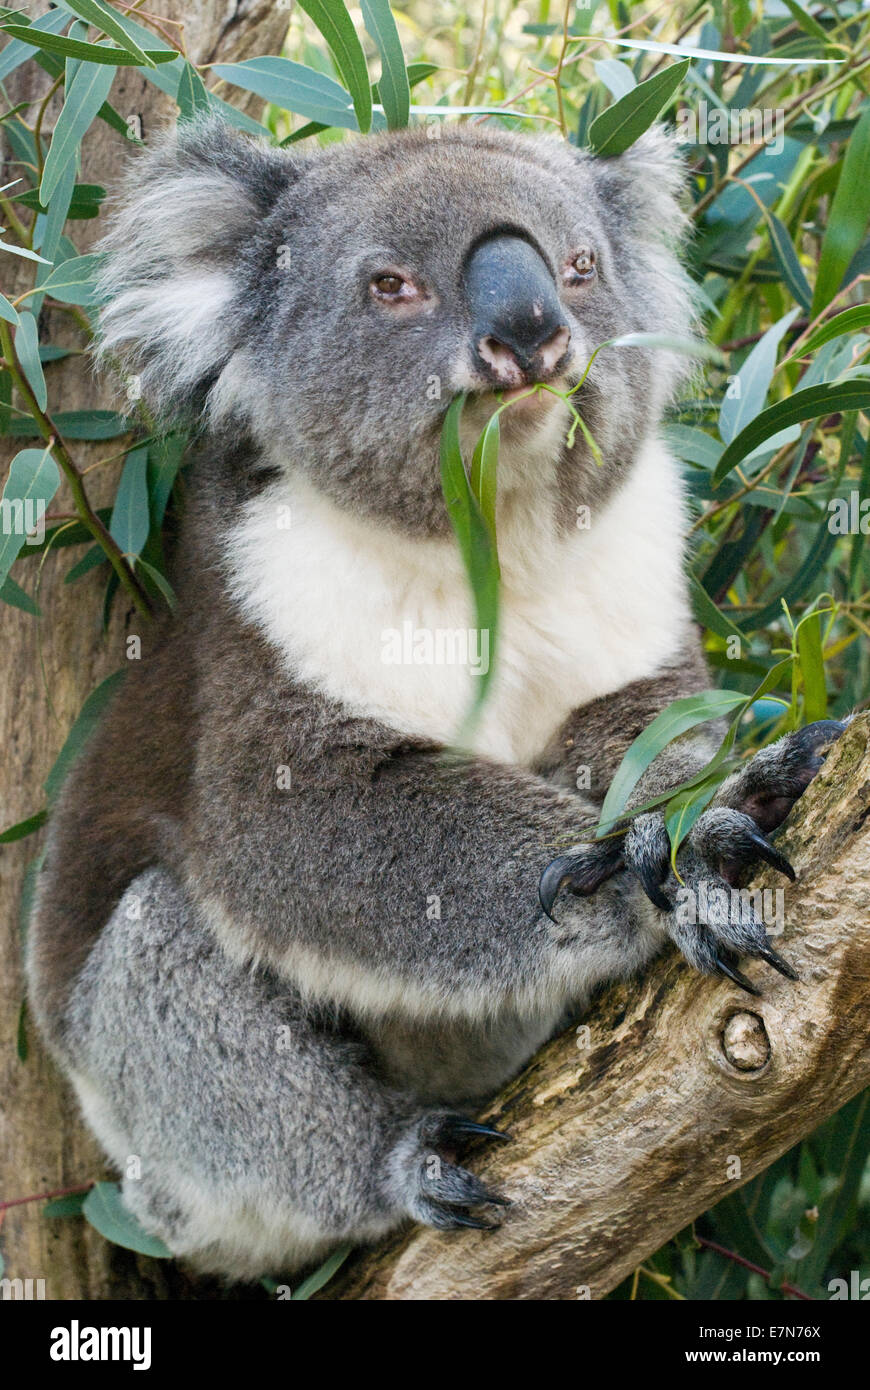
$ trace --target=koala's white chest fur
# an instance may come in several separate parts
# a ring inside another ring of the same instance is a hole
[[[250,503],[228,542],[229,583],[237,602],[281,653],[290,672],[359,715],[376,717],[403,733],[449,743],[457,736],[487,654],[474,627],[467,580],[454,541],[413,540],[341,511],[306,484],[280,482]],[[589,527],[559,537],[554,522],[552,497],[543,489],[536,504],[504,498],[498,520],[502,582],[500,626],[491,693],[474,739],[475,752],[502,762],[529,763],[573,709],[656,671],[677,649],[688,614],[682,563],[683,508],[677,467],[659,442],[649,441],[622,489],[590,517]]]

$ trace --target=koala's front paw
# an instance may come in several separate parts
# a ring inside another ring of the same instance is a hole
[[[559,892],[564,888],[576,896],[591,896],[601,884],[624,867],[622,842],[618,839],[605,839],[598,842],[592,841],[552,860],[546,867],[540,877],[538,890],[540,905],[547,916],[558,925],[557,919],[553,916],[552,909]]]
[[[700,816],[676,856],[682,885],[671,871],[669,840],[661,813],[653,812],[636,817],[626,835],[623,850],[625,866],[635,873],[653,904],[670,915],[666,924],[670,935],[693,965],[705,972],[720,971],[753,994],[759,992],[733,967],[736,955],[757,956],[789,978],[796,979],[795,971],[772,949],[763,925],[746,899],[730,892],[756,860],[763,859],[794,882],[794,868],[766,835],[780,825],[823,764],[823,751],[847,726],[839,721],[820,721],[784,737],[758,753],[722,785],[710,809]],[[695,905],[691,922],[674,910],[681,886]]]
[[[434,1112],[425,1115],[397,1145],[391,1159],[392,1181],[400,1187],[402,1204],[414,1220],[439,1229],[466,1227],[491,1230],[501,1223],[492,1212],[488,1217],[473,1214],[471,1209],[481,1207],[507,1207],[511,1201],[488,1187],[472,1173],[456,1164],[457,1152],[477,1135],[508,1141],[509,1136],[498,1130],[478,1123],[464,1116],[450,1112]]]

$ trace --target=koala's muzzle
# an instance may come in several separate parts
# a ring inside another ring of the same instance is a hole
[[[552,378],[566,355],[571,336],[549,267],[532,245],[519,235],[497,234],[479,243],[467,259],[464,277],[467,302],[471,314],[473,350],[476,364],[495,386],[512,388]]]

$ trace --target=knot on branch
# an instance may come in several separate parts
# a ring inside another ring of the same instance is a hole
[[[763,1019],[756,1013],[741,1011],[732,1014],[725,1023],[722,1036],[722,1050],[728,1062],[739,1070],[745,1072],[758,1071],[765,1066],[770,1056],[770,1042]]]

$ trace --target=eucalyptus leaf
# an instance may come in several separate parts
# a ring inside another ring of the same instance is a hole
[[[119,1185],[114,1182],[97,1182],[87,1195],[82,1207],[82,1212],[87,1221],[106,1239],[114,1244],[154,1258],[171,1258],[171,1253],[162,1241],[146,1232],[124,1204]]]
[[[723,689],[707,691],[675,700],[652,721],[633,742],[624,756],[611,783],[601,809],[599,825],[607,827],[617,822],[625,810],[631,793],[642,775],[654,760],[672,740],[698,725],[727,715],[746,703],[746,694]]]
[[[95,291],[94,280],[100,269],[103,258],[99,253],[92,253],[66,260],[56,267],[40,286],[41,290],[62,302],[89,306],[95,302]]]
[[[147,479],[148,447],[140,447],[131,451],[126,458],[119,483],[109,529],[111,535],[126,558],[137,558],[146,544],[150,528],[150,516]]]
[[[776,366],[777,353],[780,342],[800,311],[795,307],[768,329],[746,358],[723,401],[719,414],[719,432],[726,444],[733,440],[739,432],[757,416],[764,406]]]
[[[359,129],[364,134],[370,129],[372,114],[371,88],[364,51],[346,8],[341,0],[299,0],[299,4],[324,37],[335,61],[338,72],[351,95]]]
[[[381,76],[377,85],[378,101],[382,105],[389,129],[399,129],[408,126],[410,107],[410,86],[401,43],[389,0],[361,0],[361,8],[365,27],[376,43],[382,64]]]
[[[39,191],[40,200],[43,205],[48,205],[67,164],[77,159],[81,141],[106,100],[115,77],[115,68],[84,61],[77,71],[70,88],[66,91],[64,103],[57,120],[43,170]]]
[[[27,532],[37,527],[60,484],[60,476],[57,466],[48,449],[25,449],[16,454],[11,463],[2,498],[2,529],[0,533],[0,584],[5,583],[11,567],[19,552],[26,544]]]
[[[152,66],[157,62],[166,61],[171,56],[164,50],[150,51],[139,58],[113,44],[91,43],[46,32],[34,32],[35,26],[4,25],[1,30],[23,42],[50,53],[78,59],[96,65],[108,64],[115,68],[123,66]]]
[[[93,733],[105,709],[126,676],[126,670],[122,669],[103,680],[89,695],[71,729],[63,746],[44,783],[44,789],[50,803],[54,801],[71,767]]]
[[[715,486],[754,449],[782,429],[840,411],[865,410],[870,406],[870,384],[858,380],[822,384],[800,390],[762,411],[729,442],[714,471],[712,481]]]
[[[870,214],[870,101],[868,101],[847,145],[840,175],[828,218],[827,229],[823,240],[811,312],[812,317],[817,316],[833,298],[841,286],[847,267],[866,237]]]
[[[357,130],[359,126],[349,95],[342,86],[331,78],[295,61],[280,57],[260,57],[233,63],[222,63],[211,66],[215,75],[286,110],[329,126]]]
[[[673,64],[641,83],[597,117],[590,127],[589,144],[598,156],[609,157],[624,153],[653,123],[661,111],[672,99],[689,70],[689,58],[681,62]]]

